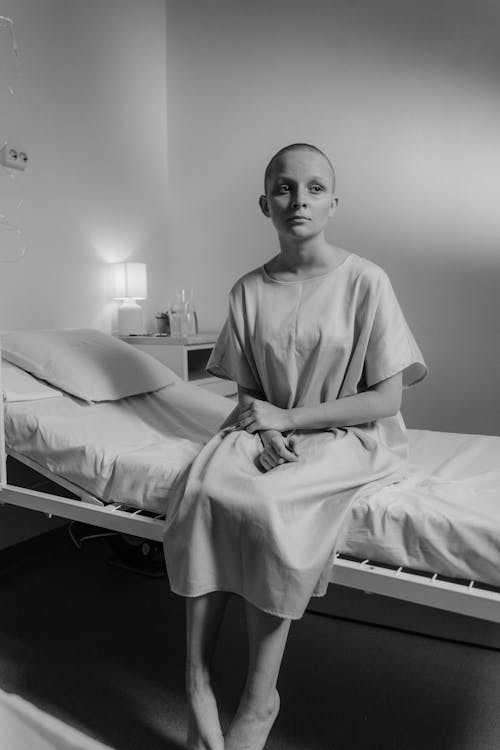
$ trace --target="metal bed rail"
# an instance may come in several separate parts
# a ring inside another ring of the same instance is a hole
[[[378,594],[494,622],[500,623],[500,589],[471,581],[452,580],[439,574],[422,571],[415,572],[399,567],[394,567],[368,560],[357,560],[339,553],[336,557],[330,581],[340,585],[362,590],[368,593]]]
[[[0,505],[7,504],[44,513],[50,517],[55,516],[96,526],[128,535],[137,536],[156,541],[162,541],[164,516],[160,514],[151,514],[150,512],[114,503],[101,506],[96,505],[85,500],[77,500],[7,484],[0,488]]]
[[[367,560],[357,560],[341,554],[336,555],[330,580],[336,584],[419,604],[491,621],[500,624],[500,591],[473,581],[454,581],[441,577],[437,573],[413,572],[400,567],[392,567]],[[7,504],[93,525],[113,531],[155,541],[162,542],[165,518],[162,514],[134,508],[117,503],[99,506],[85,500],[77,500],[6,484],[0,488],[0,505]]]

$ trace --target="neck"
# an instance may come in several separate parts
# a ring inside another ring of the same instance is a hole
[[[287,238],[280,238],[280,253],[275,260],[282,269],[300,271],[318,270],[330,267],[337,262],[342,254],[341,250],[329,244],[324,236],[312,238],[306,241],[294,242]]]

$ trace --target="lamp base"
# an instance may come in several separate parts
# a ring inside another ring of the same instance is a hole
[[[118,333],[121,335],[139,335],[145,333],[144,326],[144,317],[142,308],[137,303],[135,299],[125,299],[122,304],[118,309]]]

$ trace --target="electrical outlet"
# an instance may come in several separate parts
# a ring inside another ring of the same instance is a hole
[[[27,165],[29,156],[26,150],[16,148],[6,143],[0,151],[0,162],[4,167],[21,170],[25,170]]]

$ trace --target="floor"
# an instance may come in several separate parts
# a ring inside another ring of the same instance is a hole
[[[0,688],[17,693],[38,706],[118,750],[174,750],[182,748],[185,731],[185,705],[183,693],[184,617],[183,601],[169,592],[167,579],[145,577],[108,565],[109,551],[105,538],[86,542],[80,552],[63,536],[42,553],[2,567],[0,571]],[[498,750],[500,746],[500,652],[306,612],[302,621],[293,624],[280,679],[282,710],[266,748],[272,750]],[[235,597],[227,613],[217,657],[215,678],[223,722],[227,722],[236,706],[238,693],[244,680],[245,650],[241,604]]]

